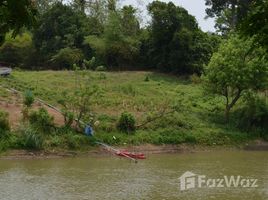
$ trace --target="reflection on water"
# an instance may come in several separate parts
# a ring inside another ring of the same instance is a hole
[[[215,152],[212,153],[178,154],[160,155],[149,155],[147,159],[136,164],[127,160],[111,157],[70,158],[66,159],[34,160],[0,160],[0,199],[9,200],[43,200],[48,199],[65,200],[96,199],[103,200],[107,199],[118,200],[124,199],[128,200],[145,199],[160,200],[164,199],[197,200],[209,199],[226,200],[268,200],[268,152]],[[178,178],[186,171],[190,171],[199,174],[205,175],[212,178],[220,178],[224,175],[239,175],[258,179],[259,188],[197,188],[185,191],[180,191]]]

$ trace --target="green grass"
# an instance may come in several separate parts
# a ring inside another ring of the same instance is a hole
[[[190,143],[206,145],[232,145],[246,142],[257,137],[253,134],[239,131],[234,125],[225,125],[223,117],[224,109],[224,99],[220,97],[212,97],[207,95],[203,89],[202,83],[198,84],[191,83],[188,79],[175,77],[152,72],[93,72],[89,71],[90,79],[90,84],[98,86],[101,92],[99,97],[91,101],[92,109],[96,115],[96,119],[100,121],[100,125],[96,130],[96,137],[97,139],[110,144],[141,144],[145,143],[162,144],[171,144]],[[22,91],[30,88],[36,96],[54,105],[59,106],[57,102],[61,97],[61,93],[65,90],[70,93],[75,87],[75,79],[74,72],[70,71],[14,71],[10,77],[0,79],[0,84],[8,87],[12,87]],[[131,135],[120,133],[116,130],[116,123],[121,113],[125,111],[132,113],[135,117],[138,124],[142,123],[150,113],[156,112],[165,106],[169,106],[180,103],[180,111],[153,122],[141,129],[137,130],[135,134]],[[50,140],[51,146],[61,143],[57,135]],[[79,144],[75,144],[76,139],[72,137],[70,147],[76,148]],[[7,94],[0,92],[2,98],[7,97]]]

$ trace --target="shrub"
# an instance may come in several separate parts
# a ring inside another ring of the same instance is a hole
[[[0,136],[6,133],[10,130],[10,126],[8,118],[8,113],[0,111]]]
[[[24,33],[19,35],[15,38],[12,37],[12,33],[9,33],[6,35],[5,42],[0,48],[0,60],[17,66],[20,65],[24,65],[26,66],[32,54],[33,50],[32,39],[30,33]]]
[[[108,79],[107,78],[107,77],[105,73],[103,72],[102,71],[99,75],[99,79],[102,80]]]
[[[96,67],[95,71],[106,71],[107,70],[105,66],[100,66]]]
[[[60,49],[56,55],[52,56],[51,62],[58,68],[61,69],[71,69],[74,64],[78,64],[83,58],[83,54],[81,50],[77,49],[73,49],[68,47],[66,48]]]
[[[0,140],[0,152],[7,150],[9,146],[7,141],[3,140]]]
[[[145,82],[149,82],[150,81],[149,76],[146,76],[144,80]]]
[[[194,74],[190,76],[190,79],[192,83],[197,84],[201,83],[202,80],[201,79],[197,74]]]
[[[248,99],[246,105],[240,110],[239,117],[239,127],[245,130],[249,130],[253,128],[259,128],[265,130],[267,130],[268,128],[268,105],[265,99],[264,98],[256,97],[254,98]]]
[[[80,134],[76,134],[73,132],[69,132],[69,133],[65,135],[67,145],[69,149],[78,149],[88,144],[89,146],[90,142],[89,138],[85,136]]]
[[[37,128],[39,130],[40,130],[44,132],[48,132],[49,133],[54,125],[53,123],[54,119],[52,116],[50,116],[47,110],[43,108],[41,108],[37,111],[33,111],[29,116],[29,120],[30,124]]]
[[[94,57],[92,57],[91,60],[85,60],[84,58],[83,62],[83,66],[86,70],[87,69],[95,70],[95,69],[97,66],[96,58]]]
[[[34,102],[34,96],[32,92],[33,91],[27,90],[24,94],[24,98],[23,103],[25,106],[29,108],[30,107],[31,107]]]
[[[193,135],[189,135],[188,133],[185,137],[185,141],[186,143],[195,144],[197,143],[197,140],[195,136]]]
[[[123,113],[122,113],[118,122],[117,127],[120,131],[127,133],[133,133],[135,130],[136,129],[135,124],[136,122],[134,116],[132,114],[125,112]]]
[[[26,130],[23,130],[22,136],[22,140],[21,142],[23,147],[25,148],[39,150],[43,148],[44,140],[42,136],[43,135],[38,134],[37,130],[35,130],[31,128],[27,128]]]

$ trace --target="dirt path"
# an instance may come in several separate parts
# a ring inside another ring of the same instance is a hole
[[[8,113],[9,113],[9,120],[12,128],[14,128],[18,127],[22,119],[22,112],[23,104],[22,99],[20,95],[15,93],[10,93],[10,96],[6,98],[7,97],[0,97],[0,110],[2,110]],[[59,126],[64,124],[64,119],[62,115],[56,111],[49,107],[41,104],[42,103],[35,102],[33,105],[33,110],[37,110],[42,107],[46,108],[51,116],[53,116],[55,124]]]

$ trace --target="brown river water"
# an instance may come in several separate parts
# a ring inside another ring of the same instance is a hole
[[[207,152],[197,153],[175,154],[148,155],[147,159],[135,163],[125,159],[112,156],[96,156],[77,158],[26,160],[0,160],[0,199],[7,200],[93,200],[177,200],[205,200],[209,199],[222,200],[268,200],[268,152],[231,151],[227,152]],[[228,178],[233,175],[237,180],[245,179],[249,180],[237,185],[223,185],[218,182],[225,176]],[[182,184],[182,180],[178,178],[187,171],[195,174],[192,179],[187,179],[186,186],[191,188],[186,188]],[[216,186],[210,183],[208,179],[216,179]],[[203,183],[198,182],[201,176]],[[238,175],[242,179],[237,179]]]

